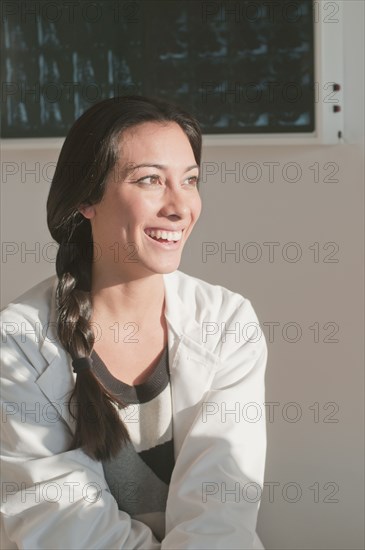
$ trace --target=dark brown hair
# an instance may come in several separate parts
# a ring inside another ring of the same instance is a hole
[[[93,105],[73,124],[62,147],[47,200],[47,223],[52,237],[59,245],[56,261],[58,283],[56,296],[58,309],[57,332],[60,343],[73,358],[90,357],[95,338],[90,322],[92,314],[91,292],[91,267],[93,259],[93,239],[90,221],[77,210],[83,204],[96,204],[102,199],[108,175],[118,161],[118,148],[123,132],[129,128],[145,122],[177,122],[189,139],[197,165],[201,163],[201,130],[196,119],[176,105],[158,99],[139,96],[121,96],[104,100]],[[108,459],[116,455],[124,443],[130,440],[129,434],[119,415],[117,406],[126,406],[123,402],[106,390],[96,377],[92,369],[85,369],[77,374],[75,386],[70,398],[69,407],[71,412],[71,403],[76,404],[76,412],[70,413],[76,418],[76,427],[71,448],[82,448],[88,455],[97,460]]]

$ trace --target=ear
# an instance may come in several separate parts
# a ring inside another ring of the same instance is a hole
[[[78,210],[84,217],[88,219],[92,219],[95,215],[95,209],[93,205],[86,204],[82,204],[78,209]]]

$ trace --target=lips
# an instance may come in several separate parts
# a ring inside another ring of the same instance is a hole
[[[151,227],[145,227],[144,230],[146,233],[146,230],[161,231],[171,232],[175,232],[184,231],[185,228],[169,228]]]
[[[176,250],[180,247],[180,243],[182,239],[182,231],[170,232],[171,231],[165,232],[158,230],[147,228],[144,232],[147,238],[152,243],[166,250]],[[168,235],[169,239],[162,238]],[[147,233],[152,232],[153,236]],[[161,232],[163,234],[161,237]],[[176,240],[173,238],[176,237]]]
[[[176,242],[181,240],[182,238],[183,231],[182,230],[178,231],[169,231],[157,229],[152,229],[146,228],[144,231],[148,236],[160,242],[164,242],[162,241],[169,242]]]

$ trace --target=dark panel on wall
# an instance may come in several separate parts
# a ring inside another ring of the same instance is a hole
[[[160,0],[128,1],[4,0],[2,4],[2,137],[49,137],[64,136],[76,118],[93,103],[104,98],[133,93],[165,98],[178,103],[197,116],[205,134],[301,132],[312,132],[314,128],[314,99],[313,4],[311,0],[241,1]]]

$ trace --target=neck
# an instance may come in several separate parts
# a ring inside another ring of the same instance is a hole
[[[162,274],[153,274],[135,279],[116,279],[111,275],[105,274],[103,278],[93,279],[92,284],[91,295],[93,310],[93,319],[108,322],[119,321],[140,323],[143,320],[159,320],[163,313],[165,293],[164,288],[164,283]]]

